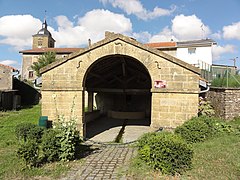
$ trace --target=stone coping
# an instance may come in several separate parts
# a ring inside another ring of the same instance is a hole
[[[215,90],[213,89],[220,90],[240,90],[240,88],[232,87],[210,87],[210,91],[211,89]]]
[[[64,58],[60,60],[58,60],[40,69],[40,73],[43,74],[48,71],[70,60],[82,55],[82,54],[90,52],[92,50],[109,43],[113,42],[117,40],[120,40],[126,43],[130,44],[143,50],[145,50],[151,53],[161,57],[173,63],[177,64],[182,67],[191,71],[197,74],[200,74],[200,70],[197,68],[179,59],[168,54],[153,48],[147,46],[127,36],[121,35],[123,34],[108,33],[109,35],[105,37],[106,38],[102,40],[95,43],[89,47],[84,49],[82,49],[69,55],[69,56]]]

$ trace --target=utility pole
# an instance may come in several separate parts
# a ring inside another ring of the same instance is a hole
[[[235,57],[235,58],[229,60],[233,60],[234,64],[234,67],[236,67],[236,59],[239,57]]]

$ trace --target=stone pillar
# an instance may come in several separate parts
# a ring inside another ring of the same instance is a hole
[[[88,112],[92,112],[93,110],[93,92],[88,92]]]

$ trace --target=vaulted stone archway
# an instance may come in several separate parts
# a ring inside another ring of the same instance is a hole
[[[42,115],[48,116],[50,120],[55,120],[58,115],[63,115],[67,118],[74,117],[76,120],[81,133],[85,135],[84,131],[86,126],[86,122],[85,105],[88,104],[88,110],[92,111],[93,108],[91,104],[93,97],[93,93],[97,94],[104,106],[100,111],[104,114],[114,111],[115,115],[119,117],[121,113],[116,115],[116,112],[129,112],[134,111],[133,106],[137,108],[135,112],[140,112],[144,109],[145,117],[149,117],[149,125],[154,129],[162,127],[175,127],[181,124],[188,119],[197,115],[198,107],[199,79],[199,70],[196,68],[174,57],[155,49],[150,48],[140,43],[133,39],[120,34],[106,33],[105,39],[96,43],[91,46],[69,56],[46,67],[41,70],[43,79],[42,94]],[[89,98],[85,98],[87,90]],[[148,100],[143,101],[144,98]]]
[[[131,57],[124,55],[111,55],[102,58],[93,63],[86,72],[84,79],[83,86],[87,92],[88,97],[86,101],[84,106],[88,107],[88,111],[85,115],[84,124],[84,132],[87,132],[88,128],[87,122],[88,123],[93,120],[100,116],[104,116],[109,118],[122,119],[122,124],[127,123],[133,125],[150,125],[151,107],[151,78],[146,67],[142,63],[135,59]],[[89,137],[91,137],[90,133],[84,133]],[[93,107],[95,101],[95,107]],[[107,119],[108,121],[112,120]]]

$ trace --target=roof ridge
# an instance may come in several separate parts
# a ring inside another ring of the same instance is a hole
[[[0,67],[1,66],[14,70],[18,70],[17,69],[11,66],[3,64],[0,63]]]

